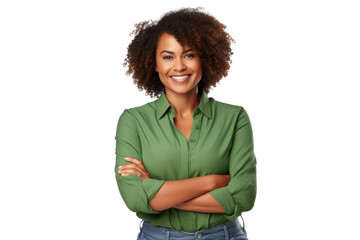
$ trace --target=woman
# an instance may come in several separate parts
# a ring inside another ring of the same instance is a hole
[[[137,239],[247,239],[246,232],[237,219],[242,212],[252,210],[256,194],[256,159],[254,153],[252,130],[249,118],[243,107],[220,102],[206,96],[211,87],[227,75],[231,61],[231,36],[224,31],[225,26],[213,17],[199,9],[187,8],[167,13],[157,22],[148,21],[137,24],[134,38],[129,46],[125,65],[140,90],[145,90],[152,98],[157,95],[158,99],[141,106],[124,110],[118,121],[116,136],[116,177],[120,193],[128,208],[144,221]]]

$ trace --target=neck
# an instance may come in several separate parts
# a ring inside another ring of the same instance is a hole
[[[170,104],[174,109],[177,117],[188,117],[193,115],[193,111],[198,107],[200,103],[201,97],[198,92],[198,87],[196,87],[189,92],[185,94],[179,94],[165,88],[165,91],[166,97]]]

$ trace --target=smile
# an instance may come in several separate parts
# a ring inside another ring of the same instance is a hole
[[[180,76],[171,76],[171,78],[177,82],[181,82],[180,83],[185,81],[191,76],[189,75],[182,75]]]

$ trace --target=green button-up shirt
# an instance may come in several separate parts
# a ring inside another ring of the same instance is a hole
[[[116,160],[115,173],[120,193],[125,203],[130,210],[135,212],[139,218],[149,221],[155,226],[161,226],[182,231],[193,232],[208,229],[236,218],[243,212],[251,209],[254,204],[256,193],[256,158],[254,152],[252,128],[248,115],[243,107],[220,102],[208,97],[204,91],[201,92],[201,100],[199,106],[193,111],[193,123],[191,133],[188,141],[174,124],[175,111],[168,101],[164,89],[160,97],[156,100],[141,106],[123,110],[118,122],[116,136]],[[210,174],[231,174],[231,179],[228,185],[210,192],[223,208],[226,213],[204,213],[181,210],[172,208],[161,211],[154,211],[148,203],[156,194],[166,180],[178,180],[202,176]],[[129,163],[122,158],[133,157],[143,161],[145,167],[151,178],[142,180],[136,175],[121,176],[117,172],[120,165]]]

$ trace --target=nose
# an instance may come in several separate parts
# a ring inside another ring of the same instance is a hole
[[[175,62],[174,66],[174,70],[179,71],[183,71],[186,67],[186,66],[183,61],[181,57],[179,60],[178,58]]]

